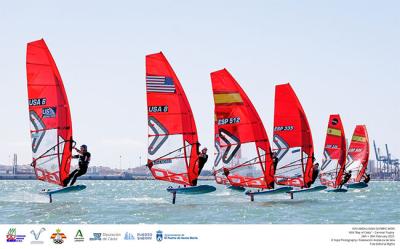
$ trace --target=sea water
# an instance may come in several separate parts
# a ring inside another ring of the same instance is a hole
[[[176,205],[171,204],[172,195],[165,190],[171,183],[156,181],[78,181],[78,184],[85,184],[88,188],[80,192],[56,195],[53,198],[53,203],[48,203],[48,197],[39,193],[40,189],[54,187],[40,181],[4,180],[0,182],[0,224],[40,223],[51,224],[77,223],[84,224],[215,224],[219,223],[228,224],[345,224],[349,223],[364,224],[400,223],[400,182],[370,182],[368,188],[350,190],[345,193],[329,193],[324,191],[318,192],[297,194],[292,201],[286,193],[272,196],[256,196],[254,202],[250,202],[249,197],[242,192],[238,192],[228,189],[224,186],[215,184],[211,181],[200,181],[199,184],[208,184],[216,186],[217,190],[213,193],[198,195],[177,195]]]

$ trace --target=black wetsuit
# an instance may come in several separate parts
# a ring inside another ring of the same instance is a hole
[[[320,170],[318,168],[314,168],[312,174],[312,180],[310,186],[313,184],[314,184],[314,183],[318,177]]]
[[[366,175],[364,178],[364,183],[368,183],[370,180],[370,175]]]
[[[79,158],[79,169],[77,169],[70,173],[70,175],[64,181],[64,186],[67,186],[70,181],[71,181],[70,187],[71,186],[76,182],[76,181],[78,177],[83,175],[86,174],[88,167],[90,161],[91,155],[89,152],[85,152],[82,154],[73,156],[73,158]],[[71,180],[72,178],[72,182]]]
[[[279,160],[277,156],[273,156],[272,158],[273,160],[274,174],[275,175],[277,167]]]
[[[204,154],[200,153],[199,148],[199,144],[197,144],[198,161],[198,176],[200,176],[201,172],[205,165],[208,159],[208,155],[206,154]],[[192,181],[192,185],[195,186],[197,185],[197,179],[196,179]]]
[[[344,176],[340,186],[341,189],[343,185],[347,183],[350,179],[351,177],[351,173],[346,173],[345,176]]]
[[[277,156],[272,156],[273,168],[273,174],[275,177],[277,167],[279,160]],[[273,189],[275,185],[275,183],[273,180],[268,186],[269,189]]]

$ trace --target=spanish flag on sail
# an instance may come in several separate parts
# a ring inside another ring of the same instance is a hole
[[[240,93],[234,92],[236,93],[215,93],[214,96],[214,100],[216,105],[223,104],[234,104],[243,103],[242,96],[241,98]]]
[[[327,131],[327,133],[328,135],[339,136],[340,138],[341,134],[341,130],[332,128],[328,128]]]
[[[352,140],[352,141],[361,142],[366,142],[367,141],[365,137],[361,136],[353,135]]]

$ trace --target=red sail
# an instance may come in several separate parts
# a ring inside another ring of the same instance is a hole
[[[339,114],[330,115],[327,131],[324,149],[324,158],[322,166],[321,164],[320,178],[321,184],[325,185],[329,187],[336,188],[340,185],[342,178],[345,166],[346,158],[346,140],[344,130],[340,116]]]
[[[262,188],[271,188],[274,182],[271,151],[267,135],[261,120],[256,110],[248,97],[241,87],[227,70],[225,69],[211,73],[212,86],[214,95],[215,111],[215,124],[217,127],[221,152],[221,159],[219,162],[225,173],[231,185],[236,186],[240,186]]]
[[[348,150],[347,159],[348,162],[346,166],[346,171],[352,171],[352,176],[349,181],[349,183],[355,183],[360,182],[367,169],[369,158],[369,141],[366,126],[364,125],[357,125],[354,131],[350,145]]]
[[[304,111],[295,93],[289,83],[276,86],[275,99],[274,128],[274,136],[273,140],[279,161],[277,167],[275,175],[275,181],[277,184],[301,187],[306,187],[312,180],[312,171],[314,151],[311,131]]]
[[[29,113],[31,124],[31,130],[33,161],[32,165],[34,166],[37,179],[51,183],[61,185],[63,180],[69,176],[72,147],[72,128],[70,112],[67,96],[63,84],[60,74],[48,48],[43,39],[29,43],[28,42],[26,63],[27,71],[27,80],[29,104]]]
[[[175,73],[170,65],[164,55],[161,53],[146,55],[146,83],[149,133],[148,160],[148,165],[153,175],[157,179],[187,185],[195,185],[199,174],[197,159],[198,159],[198,149],[196,145],[198,140],[196,127],[192,111],[183,89]]]

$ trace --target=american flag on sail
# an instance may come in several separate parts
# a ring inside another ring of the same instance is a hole
[[[173,81],[171,77],[161,76],[146,76],[146,88],[147,92],[169,93],[174,93],[175,91],[175,86]]]

